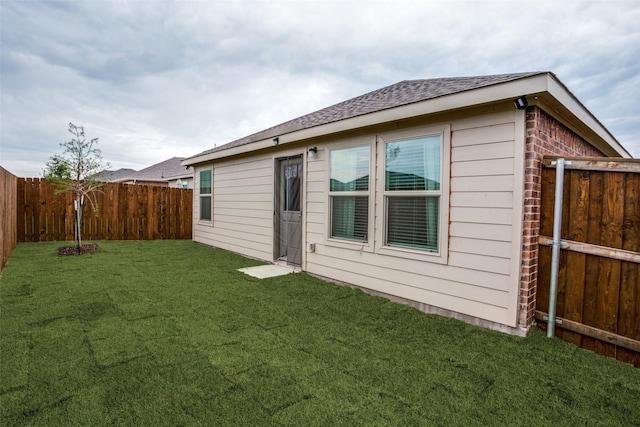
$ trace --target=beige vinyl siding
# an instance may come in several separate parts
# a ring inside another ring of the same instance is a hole
[[[453,156],[459,162],[471,161],[476,163],[482,160],[494,161],[498,159],[509,159],[513,158],[514,148],[512,140],[505,142],[496,142],[472,145],[460,145],[452,148]],[[512,131],[513,126],[509,126]]]
[[[488,224],[507,225],[511,225],[512,218],[510,209],[498,208],[483,208],[482,212],[485,216],[483,220]],[[476,223],[478,218],[479,208],[475,207],[451,207],[450,211],[452,216],[454,216],[459,222]]]
[[[479,217],[475,223],[469,223],[461,222],[456,218],[452,218],[450,226],[450,236],[464,237],[483,240],[486,241],[500,241],[510,243],[511,233],[511,226],[499,225],[491,224],[480,216],[484,214],[479,210],[483,208],[478,208],[478,213]],[[482,224],[481,228],[478,224]]]
[[[499,159],[486,160],[466,161],[456,162],[452,164],[452,168],[451,175],[457,177],[467,177],[490,176],[497,171],[499,171],[504,174],[513,175],[513,169],[514,167],[512,158],[501,158]],[[455,159],[455,153],[452,153],[452,159]]]
[[[501,293],[508,283],[506,276],[482,271],[474,271],[474,281],[468,281],[453,280],[453,278],[468,277],[470,272],[466,267],[454,267],[450,265],[433,263],[417,262],[413,260],[395,257],[383,256],[370,252],[356,251],[346,248],[337,248],[318,245],[313,257],[309,253],[308,265],[320,266],[321,265],[343,271],[353,271],[367,278],[356,282],[349,282],[356,284],[377,278],[386,283],[393,282],[395,287],[402,287],[413,283],[415,287],[424,287],[429,280],[434,279],[441,281],[451,280],[464,285],[466,292],[473,292],[473,288],[488,288]],[[354,269],[354,265],[360,265],[359,269]]]
[[[513,189],[514,181],[513,183],[512,175],[494,175],[490,176],[482,176],[462,177],[458,176],[451,179],[451,192],[458,194],[462,192],[481,192],[484,190],[498,188],[502,189],[510,194]]]
[[[451,194],[451,206],[468,207],[503,208],[510,208],[513,204],[514,200],[512,191],[459,191]]]
[[[499,258],[511,258],[511,246],[510,242],[481,239],[477,238],[450,236],[450,252],[457,252],[477,254],[480,253]]]
[[[318,146],[318,151],[315,159],[306,161],[306,196],[305,203],[306,211],[304,218],[306,225],[306,236],[302,239],[308,243],[320,243],[324,241],[326,235],[330,232],[326,223],[326,207],[328,203],[327,182],[328,176],[326,168],[328,167],[328,155],[326,146]]]
[[[513,271],[513,257],[519,259],[519,252],[513,253],[513,241],[520,229],[520,220],[514,225],[514,204],[518,203],[519,198],[514,197],[514,189],[521,185],[522,177],[514,174],[518,169],[516,151],[516,116],[513,111],[509,111],[461,121],[453,124],[452,149],[450,217],[450,266],[464,268],[465,272],[453,279],[473,284],[474,276],[480,272],[492,275],[505,297],[500,304],[496,299],[494,309],[487,309],[481,317],[511,326],[516,325],[518,271]]]
[[[199,242],[268,261],[272,261],[273,247],[273,176],[274,160],[270,154],[251,158],[215,163],[213,170],[213,224],[201,223],[194,217],[194,240]]]
[[[488,318],[487,313],[493,313],[494,322],[508,312],[503,308],[509,305],[509,294],[501,289],[507,285],[505,276],[499,277],[481,272],[477,272],[474,284],[454,280],[455,277],[466,277],[470,271],[465,268],[455,268],[437,264],[421,265],[426,264],[410,260],[396,259],[363,252],[352,251],[347,249],[333,248],[325,254],[328,248],[320,248],[317,255],[323,255],[324,262],[308,269],[317,274],[361,286],[373,290],[481,318]]]
[[[449,223],[448,244],[448,258],[444,264],[422,258],[372,251],[361,248],[340,247],[326,241],[327,225],[323,223],[328,197],[327,191],[326,155],[308,163],[307,242],[316,243],[316,253],[307,253],[305,268],[309,272],[403,298],[510,326],[516,327],[518,272],[514,265],[519,265],[519,253],[513,251],[515,237],[519,242],[520,222],[514,228],[514,219],[519,217],[514,190],[521,187],[521,176],[514,176],[514,172],[520,169],[516,147],[516,115],[511,110],[447,122],[451,127],[451,159],[450,170],[443,164],[445,180],[450,173]],[[383,210],[376,198],[374,224],[370,224],[371,236],[383,235],[373,229],[383,225]],[[380,191],[382,183],[376,182],[375,192]]]

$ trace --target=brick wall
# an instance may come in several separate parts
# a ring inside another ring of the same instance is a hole
[[[538,267],[538,241],[540,226],[541,178],[542,159],[546,155],[574,157],[605,157],[602,153],[555,119],[536,106],[527,108],[526,117],[524,213],[521,277],[519,299],[519,312],[518,327],[528,328],[533,324],[536,305],[536,294]]]

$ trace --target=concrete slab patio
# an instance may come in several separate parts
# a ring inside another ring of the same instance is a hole
[[[250,267],[238,269],[238,271],[242,272],[251,276],[261,279],[280,276],[284,275],[298,272],[300,270],[297,270],[292,267],[280,265],[264,265],[260,266]]]

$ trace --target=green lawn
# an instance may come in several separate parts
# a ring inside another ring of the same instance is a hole
[[[204,425],[362,426],[377,425],[481,425],[579,425],[628,426],[640,423],[640,369],[587,352],[533,330],[527,338],[514,337],[424,313],[353,289],[330,284],[301,273],[259,281],[235,270],[260,263],[188,241],[101,242],[98,254],[76,257],[57,257],[58,243],[19,244],[0,279],[0,426],[140,425],[151,426]]]

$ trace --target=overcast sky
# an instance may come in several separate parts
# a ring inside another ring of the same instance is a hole
[[[640,0],[574,1],[402,1],[133,1],[0,1],[1,55],[0,166],[21,177],[39,177],[50,155],[63,153],[59,143],[69,140],[68,122],[84,126],[87,138],[99,138],[98,148],[112,169],[131,168],[138,170],[174,156],[187,157],[313,111],[402,80],[537,71],[552,71],[635,158],[640,156]]]

